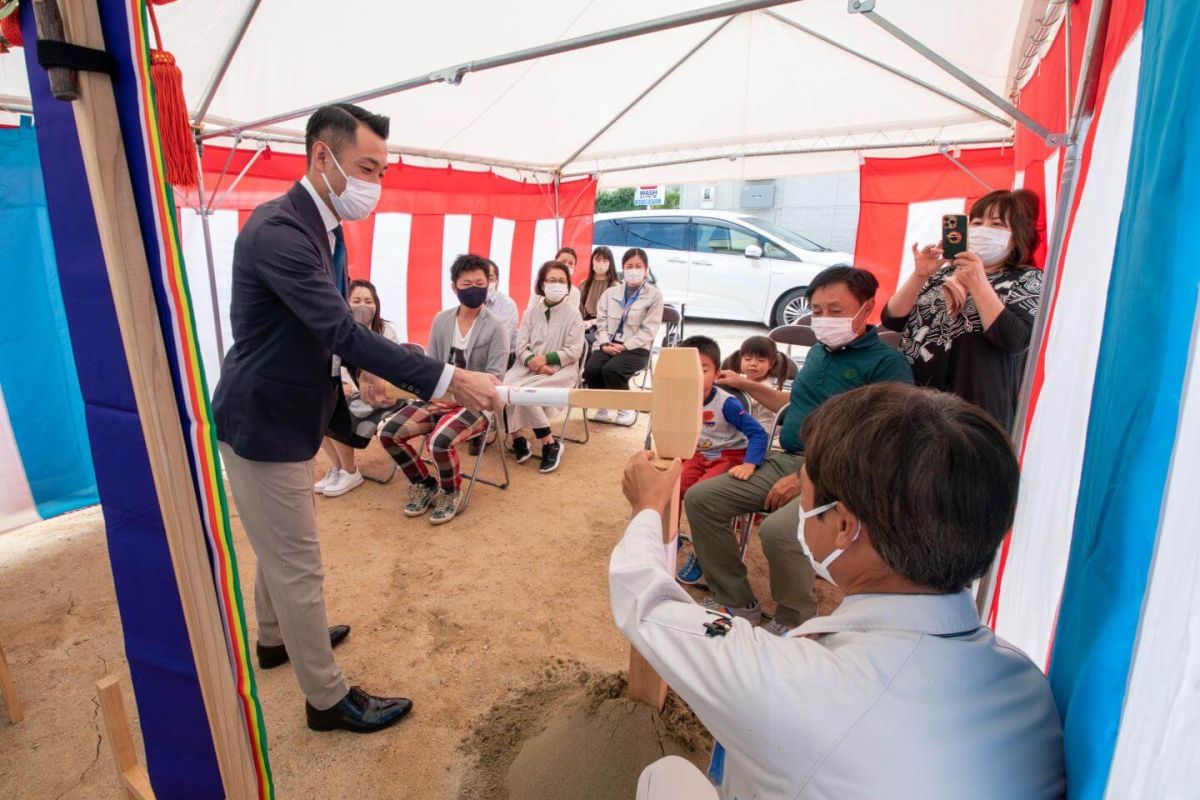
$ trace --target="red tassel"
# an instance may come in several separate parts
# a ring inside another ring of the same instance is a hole
[[[181,72],[176,65],[173,55],[163,49],[152,4],[148,7],[158,49],[152,49],[150,75],[155,93],[157,114],[167,179],[174,186],[194,186],[197,182],[197,156],[183,89]]]
[[[7,44],[14,47],[23,47],[23,39],[19,24],[19,13],[14,9],[9,15],[0,20],[0,37],[7,41]],[[0,52],[6,52],[7,48],[0,44]]]

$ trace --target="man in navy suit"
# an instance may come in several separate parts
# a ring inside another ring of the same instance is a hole
[[[377,697],[347,683],[331,650],[349,634],[349,626],[328,627],[323,596],[323,574],[312,489],[314,457],[331,422],[341,398],[339,371],[343,359],[427,400],[451,392],[458,402],[475,411],[496,407],[495,377],[456,368],[400,347],[356,322],[345,299],[347,272],[342,220],[364,219],[375,209],[387,163],[388,119],[347,103],[321,107],[308,121],[306,132],[307,173],[285,195],[258,206],[236,240],[230,318],[235,341],[224,363],[213,403],[219,446],[237,508],[258,560],[255,589],[259,666],[265,670],[290,661],[305,696],[308,727],[317,730],[375,731],[399,721],[413,706],[409,699]]]

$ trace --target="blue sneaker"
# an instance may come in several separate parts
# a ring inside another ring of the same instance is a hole
[[[703,578],[703,571],[694,554],[692,554],[678,571],[677,576],[677,580],[682,583],[688,585],[701,585]]]

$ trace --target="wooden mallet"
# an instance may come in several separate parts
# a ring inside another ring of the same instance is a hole
[[[651,432],[659,467],[666,469],[673,459],[688,459],[694,454],[702,424],[703,380],[698,351],[694,348],[669,348],[661,351],[653,372],[652,389],[648,391],[618,390],[499,387],[500,400],[510,405],[571,406],[586,408],[611,408],[649,412]],[[667,685],[644,658],[631,646],[629,674],[629,697],[662,710],[666,699]],[[671,502],[663,519],[663,545],[672,544],[679,526],[679,482],[673,489]],[[674,552],[673,548],[666,548],[663,555]]]
[[[658,460],[655,465],[665,470],[673,459],[688,459],[694,454],[702,424],[703,378],[698,351],[694,348],[668,348],[661,351],[653,371],[651,390],[620,390],[540,387],[497,387],[497,393],[505,405],[620,409],[649,413],[652,438]],[[661,712],[665,702],[668,686],[638,652],[630,647],[629,698],[651,705]],[[663,519],[663,541],[666,546],[673,542],[679,525],[679,491],[676,483],[668,512]],[[404,399],[420,399],[380,379],[375,378],[383,394],[392,402]],[[664,547],[664,558],[674,550]]]

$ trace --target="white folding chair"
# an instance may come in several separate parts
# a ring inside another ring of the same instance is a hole
[[[584,432],[583,439],[567,437],[567,429],[575,406],[568,405],[565,412],[561,428],[556,437],[560,444],[567,442],[586,444],[590,439],[590,433],[586,409],[580,409]],[[592,344],[585,340],[584,349],[576,365],[576,376],[575,389],[583,386],[583,372],[584,366],[592,353]]]
[[[470,442],[476,439],[480,440],[480,449],[474,461],[467,488],[462,497],[459,508],[457,513],[463,513],[467,510],[474,486],[478,482],[503,490],[507,489],[510,484],[510,475],[503,443],[503,438],[499,430],[500,426],[496,415],[490,412],[484,412],[488,422],[487,428],[479,435],[466,441]],[[501,483],[478,475],[480,466],[489,445],[489,440],[493,432],[497,434],[493,442],[499,445],[496,449],[498,450],[504,478]]]

